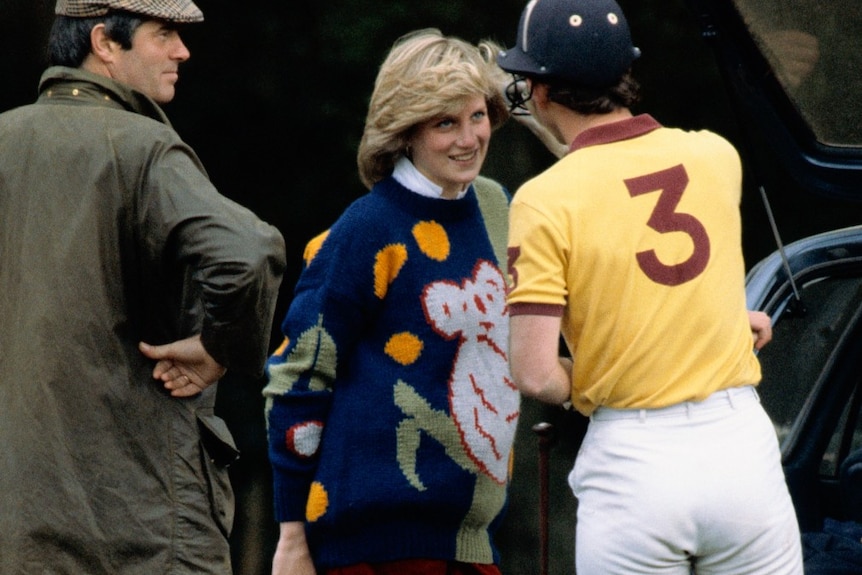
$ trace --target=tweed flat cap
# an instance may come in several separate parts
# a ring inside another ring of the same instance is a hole
[[[184,23],[200,22],[204,20],[203,12],[190,0],[58,0],[55,9],[55,14],[71,17],[84,18],[102,16],[111,11],[124,11],[151,17],[171,22]]]

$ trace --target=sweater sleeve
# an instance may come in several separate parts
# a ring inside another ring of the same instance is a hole
[[[282,350],[272,355],[267,364],[268,383],[265,388],[270,460],[273,468],[275,516],[278,521],[300,521],[305,519],[305,508],[316,465],[316,457],[331,402],[336,363],[336,346],[319,321],[291,341],[287,338]]]
[[[305,251],[306,264],[297,284],[294,296],[282,326],[285,341],[268,360],[266,370],[268,382],[264,390],[270,459],[273,469],[275,516],[278,521],[301,521],[306,519],[306,505],[313,505],[313,480],[317,468],[318,454],[332,401],[338,370],[348,359],[356,338],[367,318],[372,273],[363,264],[367,259],[357,253],[356,242],[349,239],[356,236],[346,226],[337,224],[331,231],[310,241]]]

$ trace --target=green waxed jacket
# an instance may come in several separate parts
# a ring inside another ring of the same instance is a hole
[[[233,519],[233,499],[225,467],[237,455],[229,431],[213,413],[215,385],[191,399],[171,399],[151,376],[154,364],[137,351],[139,340],[160,345],[199,333],[207,351],[229,369],[256,375],[262,373],[285,256],[282,234],[215,190],[196,155],[178,136],[154,101],[106,78],[69,68],[50,68],[43,74],[38,102],[0,115],[0,474],[0,573],[85,573],[89,574],[230,573],[227,536]]]

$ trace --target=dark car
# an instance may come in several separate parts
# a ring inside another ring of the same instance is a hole
[[[767,192],[764,156],[775,160],[805,192],[845,203],[849,209],[857,209],[862,196],[862,4],[854,0],[690,0],[689,4],[701,21],[703,34],[712,45],[750,149],[743,149],[743,164],[759,188],[774,236],[776,251],[752,267],[747,276],[748,307],[766,312],[773,318],[773,341],[759,353],[764,376],[758,390],[779,435],[785,473],[803,533],[806,573],[862,574],[862,225],[845,227],[782,244],[780,223],[772,216],[771,203],[784,201],[780,189]],[[753,152],[757,146],[770,148],[768,155]]]

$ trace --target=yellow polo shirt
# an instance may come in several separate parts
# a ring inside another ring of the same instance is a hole
[[[689,132],[663,127],[646,114],[583,132],[572,145],[572,152],[518,190],[511,205],[509,242],[510,288],[510,314],[559,315],[562,319],[562,334],[574,358],[572,403],[581,412],[588,415],[599,406],[618,408],[657,408],[685,401],[701,401],[716,390],[760,382],[760,371],[746,311],[739,203],[741,198],[741,169],[738,154],[728,141],[709,131]]]

